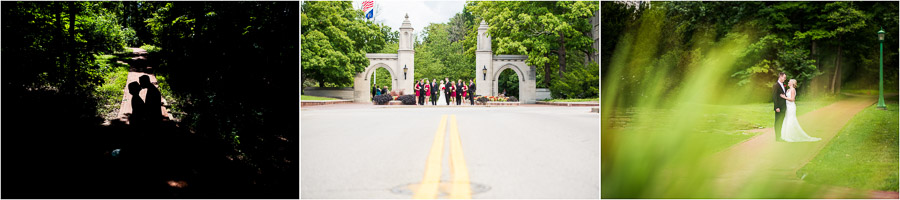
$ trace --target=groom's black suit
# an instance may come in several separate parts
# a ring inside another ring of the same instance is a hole
[[[773,95],[774,105],[773,112],[776,109],[780,109],[780,112],[775,112],[775,136],[776,141],[783,141],[781,138],[781,130],[783,121],[784,121],[786,109],[786,100],[780,96],[786,94],[782,84],[777,82],[773,85]]]
[[[448,82],[445,84],[445,88],[444,93],[446,98],[445,99],[447,105],[450,105],[450,101],[452,97],[450,96],[450,92],[452,85],[450,82]]]

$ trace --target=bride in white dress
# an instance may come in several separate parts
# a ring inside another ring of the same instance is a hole
[[[448,105],[446,99],[444,91],[445,91],[445,84],[443,80],[442,80],[439,86],[440,90],[440,96],[438,100],[438,104],[436,105]]]
[[[796,106],[795,102],[796,96],[796,89],[795,89],[797,81],[795,79],[791,79],[788,83],[789,87],[790,87],[782,97],[786,99],[786,111],[784,121],[782,125],[782,131],[781,135],[782,139],[788,142],[807,142],[818,141],[822,139],[820,138],[812,137],[806,134],[804,130],[801,127],[797,119],[796,114]]]

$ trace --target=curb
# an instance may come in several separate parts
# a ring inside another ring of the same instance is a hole
[[[594,101],[588,102],[551,102],[541,101],[537,101],[536,104],[540,104],[558,106],[570,106],[568,107],[575,106],[599,106],[599,102],[592,102]]]
[[[301,107],[304,106],[312,106],[323,105],[336,104],[347,103],[351,103],[354,101],[350,100],[301,100]]]

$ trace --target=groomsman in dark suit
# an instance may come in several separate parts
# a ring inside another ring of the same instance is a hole
[[[470,104],[473,105],[474,105],[474,93],[476,89],[476,87],[474,83],[473,79],[470,79],[470,82],[468,88],[468,96],[470,100]]]
[[[459,105],[461,104],[461,100],[460,97],[461,97],[463,92],[466,92],[463,90],[463,86],[464,84],[461,79],[458,79],[456,87],[456,100],[457,98],[456,104]]]
[[[445,78],[445,88],[444,93],[446,98],[445,99],[447,105],[450,105],[450,89],[452,88],[452,84],[450,83],[449,78]]]

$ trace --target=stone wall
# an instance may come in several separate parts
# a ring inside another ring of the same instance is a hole
[[[551,98],[551,93],[549,89],[550,88],[536,88],[536,97],[535,99],[539,101],[542,100]]]
[[[354,96],[354,90],[352,87],[340,88],[328,88],[312,87],[308,87],[303,89],[304,96],[305,95],[336,98],[340,99],[349,100],[353,100]]]

